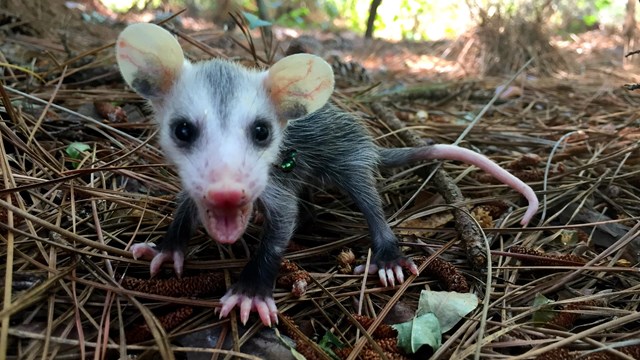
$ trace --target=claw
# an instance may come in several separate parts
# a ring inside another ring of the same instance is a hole
[[[271,327],[271,320],[270,311],[268,306],[266,302],[259,302],[255,304],[256,310],[262,322],[267,326]],[[247,316],[248,318],[248,313]]]
[[[397,280],[399,284],[405,283],[404,282],[404,275],[402,269],[402,267],[398,265],[397,265],[393,267],[393,269],[395,273],[395,277]]]
[[[419,275],[419,271],[418,270],[417,265],[416,265],[412,263],[409,269],[412,274],[417,276]]]
[[[263,324],[268,327],[278,323],[277,316],[277,308],[275,302],[272,297],[263,298],[246,296],[247,295],[234,294],[230,291],[220,299],[222,306],[220,310],[220,318],[226,317],[234,307],[238,306],[240,313],[240,319],[243,324],[247,324],[251,311],[257,312]]]
[[[243,325],[247,325],[246,324],[249,318],[249,316],[253,306],[253,299],[248,297],[243,297],[240,303],[240,319]]]
[[[386,270],[386,277],[388,282],[392,287],[395,286],[395,278],[393,270],[390,266]]]
[[[380,268],[378,271],[378,275],[381,282],[384,287],[387,287],[388,285],[386,277],[386,272],[384,268]]]
[[[234,294],[228,293],[222,297],[220,301],[223,305],[221,309],[220,310],[219,318],[222,319],[222,318],[227,316],[233,308],[237,305],[239,300],[239,296]]]
[[[132,246],[130,250],[135,259],[140,259],[151,260],[150,267],[150,273],[152,278],[158,273],[165,262],[173,262],[174,271],[179,279],[182,275],[184,262],[184,255],[178,251],[164,251],[160,252],[148,243],[140,243]]]
[[[411,273],[418,276],[418,268],[411,260],[404,258],[395,261],[383,263],[384,266],[380,267],[372,262],[369,266],[367,273],[371,275],[377,273],[381,283],[385,287],[404,283],[405,279],[403,272],[403,268],[405,268]],[[354,268],[354,274],[358,275],[365,273],[365,265],[360,265]]]
[[[178,277],[180,278],[182,274],[183,270],[184,262],[184,254],[181,252],[176,251],[174,252],[173,253],[173,264],[174,270]]]
[[[267,306],[269,311],[269,314],[273,323],[278,324],[277,307],[273,298],[270,297],[266,299]]]

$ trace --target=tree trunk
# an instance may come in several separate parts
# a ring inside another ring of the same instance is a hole
[[[269,17],[268,9],[265,3],[265,0],[256,0],[256,2],[258,10],[258,15],[261,20],[267,21],[271,22],[270,15]],[[262,28],[263,34],[264,36],[271,37],[271,28],[270,26],[268,27],[264,27]]]
[[[635,45],[636,19],[635,20],[636,4],[636,0],[627,0],[625,21],[623,26],[624,48],[624,55],[636,49],[632,49]],[[629,60],[629,57],[624,59]]]
[[[259,18],[266,21],[270,21],[269,16],[268,9],[266,5],[264,0],[256,0],[258,10],[258,14]]]
[[[369,11],[369,15],[367,23],[367,26],[365,34],[365,38],[372,38],[373,33],[374,29],[374,25],[377,14],[377,10],[382,0],[372,0],[371,3]]]

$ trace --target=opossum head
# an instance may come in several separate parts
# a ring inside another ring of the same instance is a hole
[[[118,64],[124,80],[139,94],[148,100],[153,107],[159,128],[160,143],[167,158],[177,167],[184,189],[197,205],[200,218],[210,236],[221,243],[233,243],[244,233],[255,201],[267,186],[270,172],[274,170],[285,127],[289,121],[306,121],[304,116],[324,106],[333,91],[334,81],[331,67],[319,57],[305,54],[298,54],[283,58],[266,71],[250,70],[230,62],[219,60],[192,63],[185,59],[179,42],[167,31],[153,24],[135,24],[127,27],[119,36],[116,47]]]

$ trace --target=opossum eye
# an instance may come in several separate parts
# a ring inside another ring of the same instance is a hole
[[[269,144],[271,137],[271,125],[266,121],[261,119],[257,119],[252,125],[250,130],[252,138],[255,144],[259,146],[266,146]]]
[[[176,119],[172,124],[173,134],[176,140],[178,140],[179,146],[187,146],[191,144],[196,140],[198,133],[196,126],[191,122],[185,119]]]

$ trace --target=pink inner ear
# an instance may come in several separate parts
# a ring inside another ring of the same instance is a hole
[[[184,56],[180,45],[171,33],[154,24],[139,23],[130,25],[122,31],[116,43],[118,65],[123,76],[127,83],[143,96],[149,99],[164,95],[171,89],[184,66]]]
[[[276,63],[270,70],[265,84],[270,92],[271,99],[278,110],[279,115],[287,119],[298,118],[316,110],[324,105],[333,91],[333,73],[331,67],[319,57],[307,54],[296,54],[284,58]]]

